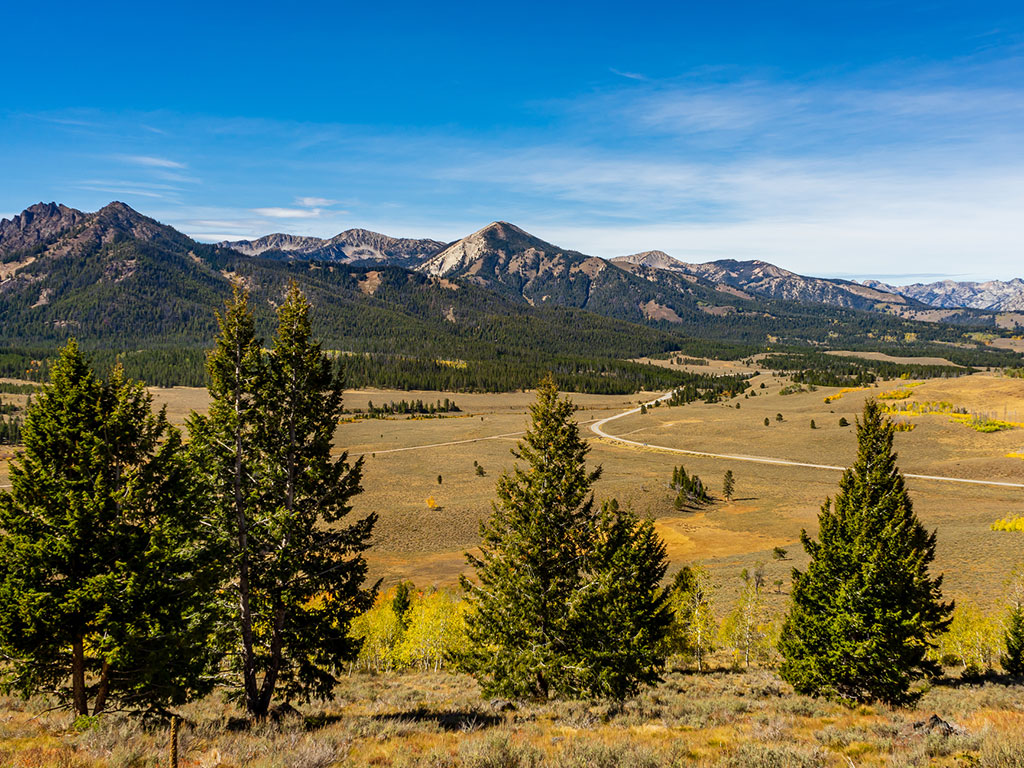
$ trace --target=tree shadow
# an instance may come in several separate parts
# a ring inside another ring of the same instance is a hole
[[[383,722],[406,723],[433,723],[440,729],[447,732],[462,732],[492,727],[503,722],[503,718],[494,714],[474,710],[468,711],[449,710],[445,711],[432,711],[422,708],[419,708],[405,712],[391,713],[372,716],[372,719]]]
[[[980,685],[986,683],[1008,686],[1020,685],[1024,681],[1024,677],[1008,675],[989,670],[985,672],[963,674],[957,677],[946,675],[928,680],[933,686],[956,689]]]

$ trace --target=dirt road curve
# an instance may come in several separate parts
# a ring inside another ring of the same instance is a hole
[[[735,461],[810,468],[827,470],[844,471],[846,467],[801,462],[767,457],[721,454],[703,451],[696,451],[649,444],[609,434],[602,428],[611,422],[640,411],[640,406],[610,417],[595,421],[591,426],[591,430],[600,437],[625,445],[701,457],[725,459]],[[979,485],[1018,488],[1024,489],[1024,484],[990,480],[980,480],[941,476],[924,475],[904,473],[904,477],[908,478]],[[667,400],[672,394],[668,393],[644,405],[650,405],[657,401]]]

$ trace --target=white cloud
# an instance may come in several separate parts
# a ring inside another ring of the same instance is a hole
[[[318,208],[307,209],[299,208],[271,207],[264,207],[251,209],[258,215],[276,219],[311,219],[320,217],[322,210]]]
[[[150,156],[124,155],[119,155],[118,158],[124,162],[135,165],[152,168],[173,169],[183,169],[188,168],[186,164],[165,158]]]
[[[72,185],[79,189],[126,196],[138,196],[156,199],[171,199],[176,198],[180,188],[170,184],[146,182],[139,182],[127,180],[113,180],[92,179],[76,182]]]
[[[337,204],[340,201],[319,197],[297,197],[294,201],[296,205],[306,208],[318,208],[329,207]]]
[[[646,81],[648,78],[643,74],[625,71],[622,71],[613,67],[609,67],[609,71],[617,75],[628,79],[642,81]]]

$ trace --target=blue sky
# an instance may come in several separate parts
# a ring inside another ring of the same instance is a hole
[[[969,279],[1024,277],[1024,7],[1020,3],[868,2],[849,3],[332,3],[20,4],[5,8],[1,61],[6,75],[0,103],[0,217],[40,200],[54,200],[91,211],[117,198],[200,239],[242,238],[277,231],[328,236],[352,226],[398,235],[456,239],[496,219],[509,220],[557,244],[604,257],[657,248],[688,261],[761,258],[807,274],[884,277],[898,283],[946,275]]]

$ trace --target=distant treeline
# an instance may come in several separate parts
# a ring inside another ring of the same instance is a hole
[[[158,387],[183,386],[203,387],[207,384],[205,366],[207,350],[194,348],[172,348],[120,351],[103,349],[89,350],[90,363],[95,370],[105,374],[120,360],[127,377]],[[0,376],[40,382],[48,380],[51,362],[56,350],[44,348],[40,349],[0,351]],[[29,385],[0,384],[14,389],[0,389],[14,393],[27,393],[35,389]]]
[[[494,360],[450,360],[369,353],[337,356],[347,388],[377,387],[390,389],[465,392],[499,392],[532,388],[549,371],[563,390],[599,394],[625,394],[643,390],[666,390],[686,382],[691,374],[662,367],[615,359],[508,355]],[[107,350],[90,351],[91,363],[101,373],[109,371],[119,359],[128,377],[155,386],[204,386],[206,382],[206,351],[201,349],[157,349],[118,353]],[[42,381],[48,379],[51,350],[0,351],[0,376]]]
[[[372,416],[403,415],[432,415],[442,413],[452,413],[462,411],[453,400],[445,398],[434,403],[426,403],[421,399],[407,401],[404,399],[400,401],[387,403],[376,407],[372,401],[368,401],[367,407],[363,409],[358,408],[347,411],[356,414],[364,414]]]
[[[793,352],[768,355],[760,364],[764,367],[775,371],[791,372],[791,379],[795,382],[817,386],[847,387],[871,384],[879,379],[908,378],[918,379],[956,377],[973,373],[977,369],[945,365],[921,364],[907,364],[881,360],[873,360],[849,356],[830,355],[820,352]]]
[[[530,389],[549,371],[561,390],[599,394],[625,394],[643,390],[669,389],[686,381],[687,374],[661,367],[620,360],[575,358],[529,359],[508,357],[496,360],[443,360],[403,357],[379,354],[347,355],[343,361],[344,378],[347,388],[359,388],[373,386],[392,389],[464,392],[488,392]]]
[[[679,386],[675,388],[667,402],[668,406],[677,406],[700,400],[710,403],[716,402],[723,397],[732,397],[743,393],[750,386],[747,381],[753,374],[746,374],[714,375],[702,373],[686,373],[687,380]]]

